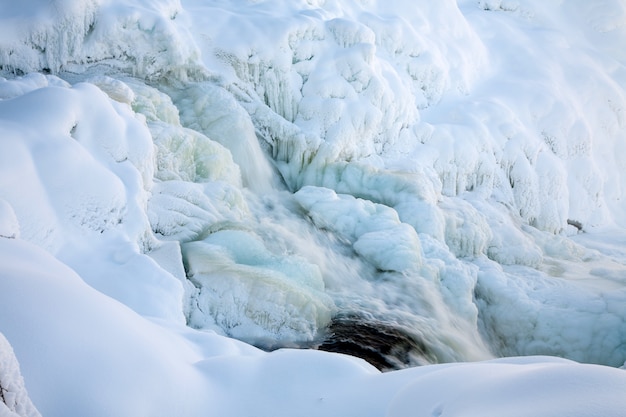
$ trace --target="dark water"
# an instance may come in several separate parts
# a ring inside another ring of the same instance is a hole
[[[361,358],[365,360],[380,370],[385,371],[405,368],[422,363],[435,362],[434,355],[430,354],[425,344],[411,335],[396,324],[365,318],[355,314],[335,317],[328,329],[326,336],[317,347],[319,350],[347,354]]]

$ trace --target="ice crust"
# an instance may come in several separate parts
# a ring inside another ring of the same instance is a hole
[[[355,313],[405,332],[426,350],[411,354],[405,365],[482,360],[500,356],[549,355],[620,368],[626,361],[626,253],[622,250],[626,213],[626,101],[625,8],[619,1],[550,3],[496,0],[349,2],[330,1],[51,1],[30,0],[0,6],[0,274],[0,330],[14,347],[36,405],[47,415],[170,415],[184,405],[188,415],[242,415],[263,410],[272,415],[291,415],[307,403],[310,414],[405,415],[410,409],[443,416],[502,409],[501,415],[620,415],[623,411],[623,371],[551,358],[509,359],[476,364],[446,365],[381,375],[361,361],[312,351],[263,353],[223,335],[269,348],[316,345],[335,315]],[[8,344],[1,345],[0,354],[15,369]],[[66,365],[86,378],[67,377]],[[461,382],[483,374],[470,389]],[[34,339],[49,342],[42,355]],[[241,391],[256,399],[241,403]],[[85,394],[73,404],[72,393]]]

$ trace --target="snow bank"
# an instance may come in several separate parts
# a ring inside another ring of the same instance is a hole
[[[2,333],[0,333],[0,415],[10,417],[40,417],[41,415],[32,403],[25,388],[23,379],[18,362],[11,346]]]
[[[143,186],[140,175],[151,179],[150,163],[151,147],[141,127],[128,110],[110,103],[100,90],[87,83],[73,87],[50,87],[36,90],[18,97],[0,102],[0,111],[5,131],[2,154],[5,160],[2,166],[4,179],[3,198],[15,208],[23,239],[37,242],[52,251],[64,241],[60,236],[62,229],[74,230],[79,229],[99,233],[112,229],[126,218],[140,215],[142,195],[135,195]],[[136,137],[132,144],[124,140],[128,135]],[[58,170],[58,166],[65,166],[63,171]],[[89,106],[93,111],[87,112]]]
[[[17,97],[0,101],[0,117],[4,134],[0,152],[2,160],[0,192],[6,214],[3,221],[7,237],[17,237],[36,244],[54,254],[80,272],[89,283],[146,315],[183,320],[181,309],[182,291],[181,283],[143,254],[158,246],[146,214],[146,205],[154,171],[152,139],[144,121],[131,110],[128,104],[113,101],[94,85],[83,83],[71,87],[54,76],[38,79],[45,85]]]
[[[622,386],[620,371],[614,370],[610,373],[604,374],[602,369],[589,365],[571,367],[571,363],[549,360],[545,362],[538,358],[520,360],[515,358],[505,360],[455,367],[437,368],[420,379],[418,383],[409,384],[398,393],[389,407],[388,416],[402,416],[422,407],[435,415],[465,416],[470,415],[486,415],[526,416],[530,414],[547,415],[570,415],[575,416],[612,414],[616,411],[605,408],[607,404],[616,404],[620,401],[612,394],[599,387],[608,382],[605,377]],[[472,382],[453,399],[447,397],[447,384],[452,377]],[[572,392],[580,393],[581,397],[571,396]]]
[[[129,308],[86,285],[76,273],[41,249],[20,240],[0,239],[3,266],[1,283],[2,329],[14,348],[34,402],[44,415],[134,415],[145,412],[150,415],[171,415],[176,412],[196,416],[199,403],[206,409],[210,404],[204,399],[211,390],[191,365],[198,357],[187,343],[167,336],[167,331],[134,313]],[[170,399],[196,397],[193,403]]]
[[[0,200],[0,219],[2,219],[2,223],[0,223],[0,237],[11,238],[19,238],[20,231],[19,230],[19,223],[17,219],[14,211],[10,204],[4,200]]]
[[[362,361],[351,357],[310,350],[281,349],[272,353],[264,353],[240,342],[163,321],[151,321],[86,285],[77,274],[36,246],[16,239],[0,239],[0,261],[3,266],[0,283],[0,325],[13,346],[34,403],[47,416],[132,416],[143,413],[155,416],[178,414],[190,415],[248,415],[252,412],[280,416],[294,415],[403,416],[410,411],[419,413],[444,412],[460,416],[495,409],[503,416],[535,415],[546,416],[563,413],[572,416],[601,415],[609,417],[621,415],[626,404],[622,394],[626,386],[626,375],[623,370],[577,363],[553,358],[514,358],[490,362],[429,366],[382,374]],[[15,369],[15,362],[3,371]],[[1,358],[7,357],[3,346]]]

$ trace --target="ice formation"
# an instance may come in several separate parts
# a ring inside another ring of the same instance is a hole
[[[260,238],[244,231],[224,230],[213,233],[204,240],[185,244],[183,248],[189,278],[199,289],[194,301],[196,308],[190,313],[190,324],[195,327],[204,328],[209,327],[204,323],[209,318],[231,336],[257,344],[269,343],[270,346],[280,341],[301,340],[313,340],[319,331],[327,326],[334,310],[332,299],[324,293],[324,284],[319,268],[293,256],[276,256],[266,249]]]
[[[567,293],[592,300],[624,296],[622,287],[579,287],[587,268],[573,273],[571,261],[612,262],[594,253],[573,247],[569,237],[582,230],[591,232],[608,227],[622,227],[623,166],[615,156],[623,153],[623,91],[620,87],[622,58],[617,48],[588,49],[598,39],[619,39],[621,26],[613,24],[603,36],[601,8],[594,8],[587,17],[572,4],[557,8],[535,2],[525,5],[509,2],[441,2],[435,5],[424,1],[407,9],[402,2],[360,8],[327,1],[324,6],[292,3],[278,7],[240,2],[236,13],[197,1],[184,5],[193,13],[197,34],[212,40],[200,45],[206,68],[220,74],[219,84],[234,95],[250,115],[260,137],[285,182],[316,226],[332,233],[373,269],[368,280],[388,280],[390,272],[406,274],[425,264],[418,274],[426,284],[433,276],[444,284],[435,291],[443,302],[437,304],[481,328],[496,354],[553,353],[598,363],[600,355],[613,365],[621,364],[623,332],[611,342],[576,328],[576,319],[559,320],[547,310],[536,309],[537,325],[517,334],[526,341],[515,342],[516,314],[504,314],[505,304],[482,297],[501,283],[537,276],[551,295],[535,296],[527,285],[515,285],[513,299],[530,297],[540,304],[571,305]],[[381,219],[372,220],[377,230],[358,231],[361,207],[370,205],[395,219],[387,227]],[[590,308],[581,313],[591,321],[615,309],[606,304],[601,313]],[[618,311],[609,329],[623,329],[623,311]],[[537,343],[567,334],[567,343]],[[480,320],[472,319],[475,287]],[[317,187],[323,200],[310,201],[312,187]],[[205,24],[207,16],[217,16],[218,25]],[[335,302],[342,306],[347,300],[335,295]],[[619,273],[608,281],[624,281]],[[234,30],[245,32],[247,38],[235,35]],[[325,279],[335,290],[333,278]],[[562,12],[568,17],[555,19]]]
[[[102,336],[91,330],[88,349],[119,336],[106,319],[125,321],[122,346],[108,360],[134,361],[150,343],[169,342],[140,363],[147,369],[180,348],[184,352],[174,365],[163,364],[150,375],[168,374],[175,386],[177,364],[196,384],[199,397],[207,386],[222,393],[205,374],[219,369],[234,386],[234,359],[212,362],[202,343],[250,364],[252,382],[298,361],[282,350],[266,357],[251,347],[222,338],[224,334],[270,349],[286,346],[314,347],[324,342],[333,326],[355,320],[364,329],[377,323],[417,348],[390,361],[397,367],[522,355],[551,355],[618,368],[626,362],[626,254],[623,250],[626,180],[626,54],[626,8],[618,1],[553,3],[506,0],[388,1],[384,2],[201,0],[30,1],[0,7],[0,244],[6,249],[7,303],[3,310],[36,325],[10,298],[13,290],[42,302],[26,290],[41,285],[69,303],[72,289],[101,309],[73,300],[60,317],[83,331],[91,318],[106,330]],[[13,323],[2,320],[0,328],[25,361],[26,377],[40,378],[34,393],[47,412],[62,414],[61,406],[41,387],[62,373],[62,360],[41,378],[28,340]],[[599,367],[577,368],[569,361],[537,359],[536,376],[515,384],[528,388],[545,371],[559,379],[578,372],[604,376]],[[314,352],[300,353],[327,366],[336,365],[358,380],[375,371],[359,362]],[[384,401],[391,416],[412,408],[414,384],[405,380],[384,391],[404,390]],[[458,370],[444,366],[419,375],[436,385]],[[525,360],[512,360],[483,365],[508,375]],[[71,341],[76,335],[50,318],[42,337],[59,331]],[[89,387],[123,397],[125,386],[108,392],[105,381],[91,381]],[[31,279],[11,288],[20,271],[33,272]],[[57,337],[46,358],[66,348]],[[89,368],[88,352],[71,363]],[[85,307],[85,323],[69,317]],[[610,378],[619,387],[623,377],[611,369]],[[86,398],[75,409],[90,415]],[[134,332],[149,337],[136,348]],[[432,414],[443,414],[443,406],[433,403]],[[68,392],[79,387],[64,379]],[[59,289],[44,276],[68,286]]]

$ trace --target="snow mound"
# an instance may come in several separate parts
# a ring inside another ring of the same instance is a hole
[[[35,242],[54,251],[65,241],[61,236],[73,230],[80,230],[101,233],[115,228],[126,219],[137,216],[142,207],[143,176],[148,187],[152,176],[151,158],[152,151],[149,139],[127,108],[113,105],[94,85],[80,84],[72,88],[52,86],[38,89],[18,97],[0,102],[0,119],[11,122],[2,124],[6,139],[2,142],[2,169],[4,178],[2,196],[14,208],[23,238]],[[132,142],[125,140],[129,136],[134,136]],[[140,227],[135,233],[143,232]],[[61,165],[65,170],[58,170]]]
[[[434,415],[458,416],[477,415],[503,415],[517,417],[527,416],[533,414],[548,416],[553,415],[584,416],[591,415],[620,415],[612,406],[624,401],[598,387],[607,384],[623,387],[622,372],[617,370],[604,374],[602,369],[590,365],[574,366],[570,363],[551,360],[544,362],[539,358],[518,360],[514,358],[497,361],[451,367],[439,368],[423,376],[419,381],[405,386],[394,398],[389,407],[388,416],[404,416],[420,408],[430,411]],[[446,385],[451,378],[459,378],[473,381],[456,398],[450,399],[447,395]],[[580,396],[570,396],[573,391],[580,393]]]
[[[0,332],[0,415],[8,417],[40,417],[41,415],[32,403],[25,388],[24,382],[17,359],[11,346],[3,334]]]

